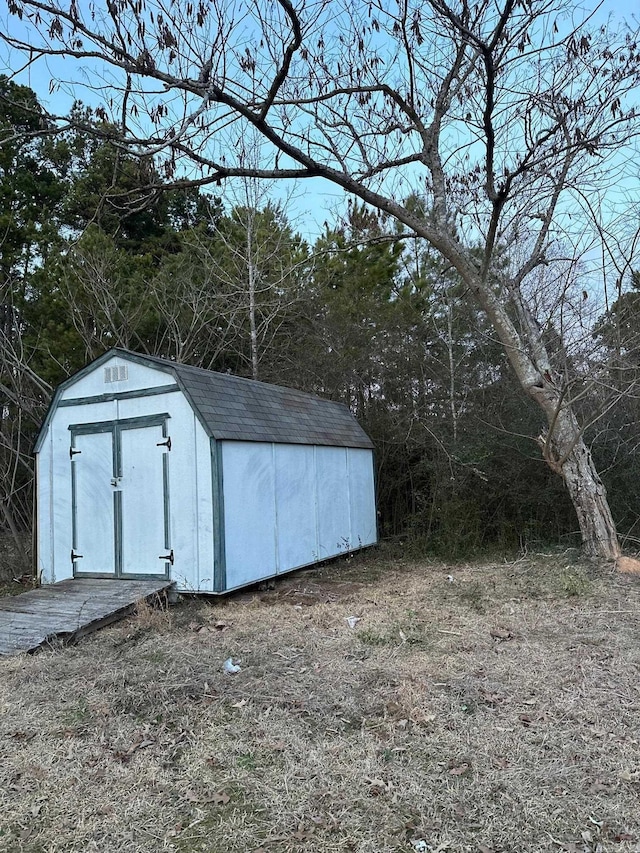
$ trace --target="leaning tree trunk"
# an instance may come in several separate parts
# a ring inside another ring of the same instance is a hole
[[[607,499],[606,490],[597,472],[571,404],[554,380],[553,370],[539,324],[533,318],[517,285],[508,288],[512,304],[520,320],[522,335],[515,327],[504,304],[497,297],[490,285],[458,260],[458,269],[469,284],[479,304],[486,312],[504,347],[505,351],[523,389],[537,403],[547,417],[548,429],[538,438],[546,463],[564,480],[578,518],[584,552],[587,556],[616,560],[621,554],[616,528]]]
[[[569,405],[559,401],[555,412],[550,419],[549,435],[540,438],[544,458],[552,469],[562,476],[573,504],[579,523],[584,551],[587,556],[611,559],[617,559],[621,554],[615,525],[608,502],[605,488],[594,465],[591,453],[584,441],[575,416]]]

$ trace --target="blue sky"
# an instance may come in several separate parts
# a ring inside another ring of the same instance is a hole
[[[44,105],[52,112],[63,115],[67,113],[74,99],[78,98],[91,106],[101,102],[104,92],[95,92],[94,83],[102,77],[100,66],[95,66],[93,70],[81,67],[76,61],[55,57],[41,60],[17,75],[16,80],[32,87]],[[274,198],[285,200],[295,228],[311,239],[321,232],[325,221],[332,223],[345,209],[345,197],[343,191],[321,179],[308,179],[294,187],[278,182],[271,184]],[[600,22],[612,17],[616,20],[640,18],[640,0],[605,0],[597,10],[594,20]],[[2,27],[10,26],[12,32],[18,34],[23,27],[14,16],[9,16],[4,0],[0,0],[0,19]],[[8,71],[17,71],[24,61],[22,55],[7,53],[3,47],[0,53],[0,63],[6,64]],[[577,16],[581,18],[585,9],[595,9],[595,3],[575,4]],[[73,85],[65,81],[74,80]]]

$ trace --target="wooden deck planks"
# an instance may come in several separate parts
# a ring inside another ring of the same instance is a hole
[[[64,581],[15,596],[0,599],[0,656],[34,651],[46,645],[73,642],[83,636],[125,616],[134,608],[137,601],[165,593],[174,584],[166,580],[141,580],[89,579],[84,578]]]

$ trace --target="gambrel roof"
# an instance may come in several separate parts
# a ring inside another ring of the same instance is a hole
[[[172,376],[189,401],[193,409],[209,436],[216,439],[364,448],[372,448],[372,443],[346,405],[289,388],[181,364],[162,358],[135,353],[125,349],[115,348],[110,350],[59,386],[58,393],[70,387],[76,379],[115,356],[165,371]],[[43,425],[44,431],[50,416]],[[51,409],[55,408],[55,397]]]

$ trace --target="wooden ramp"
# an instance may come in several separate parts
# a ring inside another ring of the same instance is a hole
[[[123,617],[132,611],[139,599],[152,600],[159,596],[166,598],[173,583],[166,580],[140,580],[86,579],[67,580],[14,596],[0,598],[0,656],[34,651],[42,647],[74,642],[81,637]]]

